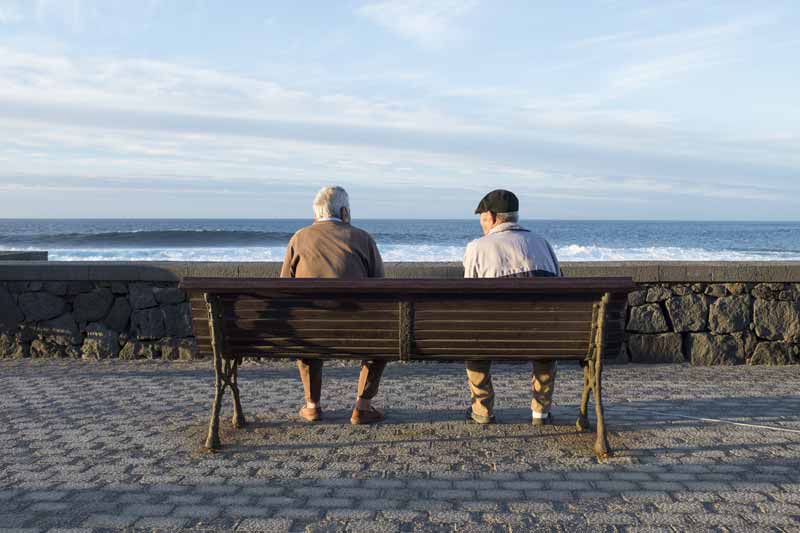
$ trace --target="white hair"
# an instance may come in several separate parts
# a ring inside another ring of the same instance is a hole
[[[344,188],[337,186],[331,187],[323,187],[316,195],[313,203],[313,207],[315,218],[319,219],[335,217],[337,218],[341,217],[341,209],[346,207],[349,211],[349,198],[348,194]]]
[[[514,222],[515,223],[519,221],[519,214],[517,210],[513,212],[495,213],[496,218],[498,223]]]

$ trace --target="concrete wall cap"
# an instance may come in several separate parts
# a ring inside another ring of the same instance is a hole
[[[0,261],[0,281],[139,281],[174,282],[185,276],[202,277],[277,277],[281,264],[277,262],[68,262],[48,261]],[[561,265],[565,275],[572,277],[595,277],[618,276],[632,277],[637,283],[681,283],[711,282],[718,283],[749,282],[800,282],[800,261],[786,262],[719,262],[621,261],[617,262],[566,262]],[[462,265],[457,262],[387,262],[386,267],[387,276],[395,278],[449,278],[462,276]]]

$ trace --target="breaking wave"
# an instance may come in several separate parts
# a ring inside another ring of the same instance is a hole
[[[203,230],[159,230],[155,231],[145,230],[118,232],[44,234],[22,235],[0,235],[0,246],[9,247],[24,245],[30,247],[69,249],[74,248],[154,248],[231,247],[263,246],[272,244],[284,246],[293,234],[286,232],[231,230]]]
[[[233,246],[199,247],[182,246],[178,247],[49,248],[50,261],[228,261],[232,262],[253,261],[283,261],[287,238],[278,246]],[[777,261],[800,260],[800,253],[794,252],[762,250],[758,251],[710,250],[699,248],[659,247],[618,248],[570,244],[562,246],[554,245],[557,255],[561,261],[645,261],[649,260],[702,261]],[[384,261],[390,262],[403,261],[458,262],[462,261],[464,248],[460,245],[404,244],[379,245]],[[27,247],[23,249],[36,249],[36,247]]]

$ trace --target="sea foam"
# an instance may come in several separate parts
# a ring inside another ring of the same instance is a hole
[[[49,249],[50,261],[217,261],[224,262],[282,261],[285,253],[285,246],[270,246],[266,247],[224,247],[124,248],[91,248]],[[700,248],[658,247],[640,247],[620,248],[570,244],[553,246],[560,261],[646,261],[650,260],[667,261],[773,261],[800,260],[800,254],[794,252],[711,250]],[[394,245],[378,245],[385,262],[462,262],[465,247],[453,245],[400,244]]]

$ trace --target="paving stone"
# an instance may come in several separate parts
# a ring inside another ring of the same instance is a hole
[[[307,502],[308,507],[335,508],[341,508],[348,507],[352,505],[353,500],[348,498],[310,498]]]
[[[31,505],[27,507],[27,510],[33,512],[55,512],[62,511],[69,508],[71,504],[59,502],[39,502]]]
[[[109,514],[96,514],[91,516],[82,524],[84,527],[99,528],[125,528],[130,526],[136,522],[140,517],[135,515],[123,515],[117,514],[113,515]]]
[[[483,501],[463,500],[459,502],[459,508],[464,511],[473,512],[490,512],[500,510],[500,502],[492,501]]]
[[[381,516],[388,520],[395,520],[401,522],[411,522],[420,519],[423,515],[423,513],[409,510],[384,510],[380,512]]]
[[[190,520],[185,518],[169,517],[158,516],[150,517],[145,516],[138,520],[134,525],[135,528],[140,529],[144,529],[157,531],[168,530],[176,530],[184,528]]]
[[[586,513],[586,520],[589,524],[610,525],[626,525],[637,524],[639,521],[635,515],[624,513],[616,513],[606,512],[600,513],[596,512]]]
[[[136,515],[153,517],[154,516],[167,516],[176,506],[164,504],[160,505],[156,504],[135,504],[124,507],[124,514],[131,515]]]
[[[14,512],[16,513],[0,513],[0,527],[11,529],[12,528],[20,528],[27,523],[34,521],[36,517],[36,514],[22,513]]]
[[[224,514],[236,517],[268,517],[274,514],[275,510],[270,508],[254,506],[240,506],[229,506],[224,509]]]
[[[300,500],[296,498],[282,497],[266,497],[258,499],[258,504],[263,506],[276,507],[280,507],[289,506],[298,503]]]
[[[375,513],[371,511],[351,509],[334,509],[327,511],[325,518],[329,520],[371,520],[375,515]]]
[[[298,508],[285,508],[280,510],[276,513],[278,517],[283,517],[308,521],[313,520],[317,520],[320,516],[320,511],[314,509]]]
[[[24,499],[28,500],[41,501],[53,501],[62,500],[68,493],[64,491],[36,491],[34,492],[30,492],[25,495]]]
[[[364,521],[356,520],[358,521],[353,521],[348,524],[350,530],[353,531],[367,533],[393,533],[401,530],[399,524],[389,521]]]
[[[173,510],[172,514],[174,517],[185,518],[200,518],[208,520],[216,517],[221,513],[221,508],[217,506],[205,505],[190,505],[188,506],[178,506]]]
[[[437,490],[431,492],[430,497],[434,499],[441,499],[445,500],[454,499],[458,500],[465,499],[475,499],[475,492],[466,490]]]
[[[283,518],[273,518],[269,519],[255,518],[250,518],[242,521],[236,528],[237,531],[255,531],[268,533],[271,532],[283,532],[290,531],[292,520]]]
[[[369,499],[361,501],[359,506],[363,508],[368,509],[376,510],[380,511],[388,509],[395,509],[401,507],[403,502],[401,500],[379,499]]]
[[[457,523],[468,522],[470,519],[470,513],[461,511],[431,511],[429,514],[430,521],[434,523]]]
[[[594,434],[576,434],[572,426],[582,383],[578,365],[560,364],[555,409],[556,425],[534,430],[527,421],[530,397],[529,367],[504,363],[493,366],[500,424],[486,428],[463,425],[460,407],[464,403],[463,364],[413,364],[388,366],[377,401],[388,408],[389,420],[375,427],[353,428],[347,423],[358,366],[340,362],[326,362],[324,395],[329,418],[318,425],[298,424],[295,411],[303,393],[292,362],[245,363],[240,375],[245,411],[253,424],[240,432],[230,430],[228,395],[223,408],[223,450],[216,454],[200,454],[210,401],[208,362],[186,363],[108,360],[103,362],[5,360],[0,363],[4,389],[0,397],[0,446],[0,527],[181,529],[290,529],[314,531],[363,530],[503,531],[551,527],[558,530],[652,531],[670,529],[794,530],[800,527],[800,442],[794,434],[697,420],[707,418],[800,429],[800,366],[697,368],[681,365],[623,365],[605,369],[606,413],[615,457],[601,466],[591,455]],[[91,518],[107,520],[109,525],[92,525]]]

